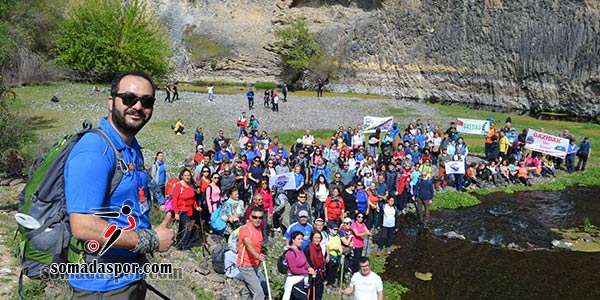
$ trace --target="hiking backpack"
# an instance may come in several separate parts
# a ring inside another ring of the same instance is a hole
[[[213,251],[211,255],[211,259],[214,271],[219,274],[225,274],[225,253],[228,249],[228,245],[225,243],[221,243],[216,246],[213,250]]]
[[[117,187],[127,169],[123,156],[115,147],[107,135],[98,128],[93,129],[85,129],[73,135],[66,136],[45,153],[37,169],[33,171],[20,195],[19,213],[15,215],[18,225],[18,232],[21,236],[18,252],[22,268],[18,283],[21,287],[23,274],[34,280],[42,277],[45,268],[52,263],[59,262],[67,262],[69,243],[72,245],[77,243],[70,242],[72,235],[69,220],[69,216],[66,211],[65,185],[64,170],[67,159],[74,146],[86,134],[92,132],[102,137],[113,151],[115,159],[115,169],[111,175],[106,197],[110,197]]]
[[[280,274],[287,275],[288,271],[288,265],[286,257],[286,253],[292,249],[288,248],[282,253],[278,259],[277,264],[277,269]]]

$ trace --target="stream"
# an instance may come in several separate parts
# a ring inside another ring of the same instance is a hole
[[[395,244],[401,246],[387,258],[385,278],[400,282],[409,288],[409,292],[403,295],[404,299],[600,299],[600,253],[584,253],[552,248],[551,241],[561,237],[549,228],[571,228],[583,224],[584,218],[589,218],[592,224],[600,225],[600,187],[572,187],[559,192],[520,192],[512,194],[496,193],[481,197],[482,204],[474,207],[456,210],[443,210],[432,212],[430,230],[420,230],[413,226],[405,226],[395,235]],[[426,282],[415,279],[414,272],[431,272],[434,280]],[[454,231],[465,236],[466,240],[447,240],[442,233]],[[505,246],[512,243],[525,251],[510,250]]]

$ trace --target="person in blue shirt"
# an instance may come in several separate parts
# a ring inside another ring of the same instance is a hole
[[[575,157],[579,149],[579,148],[576,144],[576,140],[572,138],[571,138],[567,149],[567,153],[565,161],[568,173],[572,173],[575,169]]]
[[[396,147],[396,140],[400,135],[401,130],[398,127],[398,123],[396,122],[394,122],[390,131],[390,134],[392,138],[393,143],[393,147]]]
[[[203,145],[204,140],[204,136],[201,127],[197,127],[196,130],[194,140],[196,144],[196,149],[197,149],[199,145]]]
[[[584,171],[586,166],[587,160],[590,157],[592,148],[588,138],[587,135],[579,145],[579,149],[577,153],[578,158],[579,157],[577,165],[575,169],[575,171]]]
[[[166,167],[164,161],[164,156],[163,152],[158,151],[156,155],[154,163],[152,166],[150,174],[152,178],[148,185],[149,188],[153,195],[154,201],[161,205],[165,204],[164,194],[165,196],[166,173]]]
[[[151,79],[146,74],[139,72],[127,72],[116,76],[111,85],[111,94],[108,98],[108,116],[102,119],[99,127],[122,154],[123,160],[117,161],[106,140],[97,134],[86,134],[75,146],[69,155],[64,169],[65,185],[66,209],[70,217],[70,225],[74,239],[81,241],[97,241],[102,248],[112,239],[104,237],[106,230],[116,225],[120,234],[102,257],[86,253],[82,258],[89,262],[93,259],[97,259],[102,263],[112,264],[119,263],[145,263],[145,253],[168,251],[173,241],[173,231],[166,228],[167,216],[159,226],[152,229],[149,215],[150,207],[147,195],[148,174],[144,167],[143,156],[135,136],[151,118],[155,99],[155,89]],[[72,274],[68,276],[74,299],[145,299],[147,286],[143,274],[137,272],[130,274],[121,273],[115,277],[111,274]],[[121,210],[115,218],[99,217],[93,213],[99,209],[116,207],[121,208],[126,206],[131,210],[127,212]],[[123,172],[123,177],[113,194],[106,195],[112,172]],[[127,216],[133,216],[133,220]]]
[[[294,223],[290,225],[285,234],[286,241],[286,245],[289,245],[291,238],[291,234],[296,231],[300,231],[304,235],[304,239],[301,248],[302,250],[308,246],[310,242],[310,236],[313,230],[312,225],[308,221],[309,214],[306,210],[301,210],[298,214],[298,220],[300,221]]]

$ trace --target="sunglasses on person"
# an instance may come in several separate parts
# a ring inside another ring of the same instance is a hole
[[[136,94],[129,92],[125,92],[123,93],[116,93],[115,96],[121,98],[124,105],[127,106],[133,106],[139,101],[144,108],[152,108],[155,102],[155,97],[151,95],[147,95],[137,96]]]
[[[217,176],[213,176],[215,177],[212,177],[212,179],[217,179],[217,180],[221,177]]]
[[[251,215],[252,219],[261,220],[265,217],[263,216],[259,216]]]

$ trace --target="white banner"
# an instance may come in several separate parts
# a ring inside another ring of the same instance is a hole
[[[526,149],[539,152],[564,159],[566,155],[569,144],[569,139],[559,137],[547,134],[530,129],[529,129],[527,134],[525,147]]]
[[[460,133],[474,134],[483,135],[487,135],[490,126],[489,123],[491,121],[483,120],[457,118],[457,131]]]
[[[275,185],[277,185],[281,187],[285,190],[292,190],[296,189],[296,185],[293,171],[288,173],[280,174],[269,178],[269,186],[272,187]]]
[[[449,161],[445,163],[445,168],[446,174],[465,174],[465,164],[464,160],[459,160],[461,161]]]
[[[393,117],[381,117],[365,116],[363,120],[363,132],[368,133],[373,132],[378,128],[382,131],[390,131],[393,125]]]

